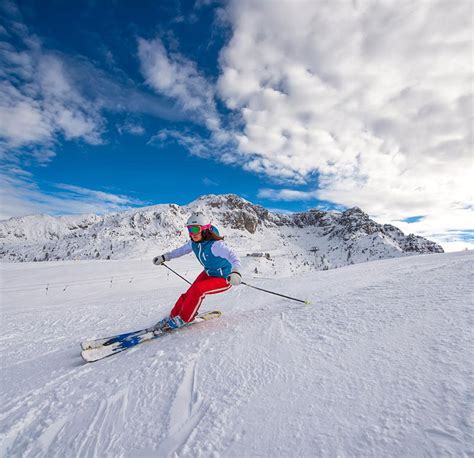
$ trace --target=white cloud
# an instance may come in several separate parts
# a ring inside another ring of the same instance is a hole
[[[63,139],[80,141],[93,145],[104,143],[103,135],[106,127],[104,111],[135,113],[144,113],[173,121],[185,119],[184,114],[162,98],[146,93],[136,88],[127,76],[114,67],[110,70],[114,72],[113,77],[80,56],[70,56],[44,48],[41,40],[30,32],[22,22],[20,13],[16,9],[18,18],[6,20],[5,36],[0,35],[0,153],[4,159],[17,160],[20,155],[30,160],[45,157],[38,154],[38,150],[52,151]],[[145,130],[137,123],[125,123],[120,130],[135,135],[142,135]],[[7,13],[12,14],[10,6]]]
[[[184,111],[195,116],[195,121],[202,123],[212,131],[219,130],[220,126],[220,118],[214,102],[215,93],[214,86],[199,72],[196,63],[177,53],[169,53],[160,39],[148,40],[140,38],[138,42],[138,51],[142,72],[148,85],[159,93],[175,100]]]
[[[49,149],[41,148],[36,149],[32,150],[32,155],[38,163],[38,165],[43,166],[47,166],[48,163],[55,157],[56,157],[56,153],[53,151]]]
[[[474,226],[474,219],[472,210],[460,206],[456,208],[450,208],[440,209],[440,212],[427,215],[419,221],[411,223],[398,220],[385,220],[381,222],[393,224],[406,233],[414,233],[428,238],[441,244],[446,251],[450,251],[463,249],[467,246],[474,250],[474,239],[472,230]]]
[[[159,147],[164,147],[170,142],[176,142],[188,151],[193,155],[203,158],[217,157],[217,159],[226,164],[237,164],[239,160],[239,156],[235,154],[235,151],[230,143],[220,139],[218,132],[206,138],[196,133],[185,129],[181,131],[172,129],[162,129],[150,138],[147,144]]]
[[[319,189],[313,194],[283,191],[265,192],[282,200],[315,197],[347,206],[357,205],[382,222],[398,221],[413,215],[428,215],[415,226],[419,232],[430,234],[447,230],[472,228],[471,187],[474,180],[472,112],[473,106],[473,4],[469,2],[434,1],[426,2],[397,1],[329,2],[324,1],[304,2],[304,9],[293,2],[256,2],[244,0],[231,2],[226,11],[232,28],[232,39],[221,52],[221,75],[218,82],[219,95],[229,108],[242,117],[243,129],[237,136],[238,154],[247,169],[292,182],[311,182],[314,171],[319,173]]]
[[[0,145],[2,150],[9,152],[12,157],[18,148],[25,147],[34,150],[40,145],[49,150],[56,144],[58,135],[62,135],[68,139],[80,139],[90,144],[102,144],[103,119],[98,108],[78,91],[65,69],[60,57],[43,49],[38,38],[26,36],[23,40],[23,50],[18,51],[6,42],[0,46],[0,77],[4,78],[0,85]]]
[[[202,179],[202,183],[206,186],[210,187],[219,186],[219,183],[207,177],[205,177]]]
[[[118,130],[120,134],[128,133],[129,134],[139,136],[143,135],[146,131],[144,127],[141,125],[137,123],[131,121],[127,121],[122,124],[118,126],[117,127],[117,131]]]
[[[298,201],[313,200],[317,198],[317,192],[308,192],[289,189],[281,189],[277,190],[275,189],[263,188],[258,191],[258,198],[262,198],[277,201]]]
[[[447,252],[456,252],[470,250],[474,250],[474,243],[465,242],[457,240],[452,242],[450,241],[441,241],[443,242],[438,241],[443,247],[446,253]]]
[[[49,193],[41,189],[35,182],[32,174],[22,169],[11,167],[0,174],[1,203],[0,208],[0,221],[11,217],[42,213],[59,215],[66,214],[82,214],[89,213],[100,214],[125,210],[134,206],[140,206],[148,203],[125,195],[116,194],[60,183],[52,184],[53,192]]]
[[[7,144],[12,147],[16,147],[39,142],[48,142],[53,134],[53,128],[49,122],[44,117],[41,108],[38,103],[33,100],[22,99],[21,94],[14,104],[9,106],[5,105],[0,105],[0,138]]]
[[[69,198],[76,198],[79,200],[85,197],[89,199],[90,198],[94,201],[109,205],[129,206],[130,205],[142,205],[145,203],[137,199],[134,199],[128,196],[109,193],[90,189],[73,185],[59,183],[54,186],[68,193]]]

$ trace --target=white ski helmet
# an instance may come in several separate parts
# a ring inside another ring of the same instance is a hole
[[[203,214],[198,213],[194,213],[189,217],[187,221],[186,226],[198,225],[199,226],[206,227],[210,227],[210,223]]]

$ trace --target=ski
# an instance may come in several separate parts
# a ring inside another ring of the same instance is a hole
[[[157,330],[152,327],[132,332],[95,340],[83,342],[80,347],[87,347],[81,351],[81,356],[85,362],[94,362],[136,346],[144,342],[160,337],[169,332],[175,329]],[[182,327],[184,328],[202,322],[217,318],[221,316],[221,311],[214,311],[210,312],[206,312],[197,316],[193,321]],[[100,345],[98,342],[102,342]]]
[[[100,347],[104,345],[109,345],[120,341],[126,338],[133,337],[131,336],[143,334],[152,330],[153,330],[152,326],[151,328],[146,328],[139,330],[125,333],[108,337],[89,340],[81,342],[81,350],[87,350]]]
[[[81,342],[81,350],[87,350],[100,347],[105,345],[106,346],[119,342],[125,339],[127,339],[148,333],[148,332],[155,331],[155,327],[151,327],[125,333],[102,338],[88,340]],[[216,313],[217,311],[213,312],[207,312],[196,317],[195,320],[200,319],[200,321],[203,321],[203,316],[209,314]]]

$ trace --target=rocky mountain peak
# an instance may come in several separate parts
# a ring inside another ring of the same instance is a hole
[[[212,210],[219,210],[218,220],[225,226],[229,226],[233,229],[244,230],[251,234],[255,233],[259,225],[263,225],[271,219],[269,211],[263,207],[252,203],[235,194],[227,194],[223,195],[209,195],[203,196],[197,201],[202,204],[203,202]]]
[[[163,252],[178,246],[187,240],[185,223],[190,213],[201,212],[208,216],[230,243],[235,243],[244,258],[248,252],[252,255],[247,262],[254,272],[280,275],[303,270],[326,269],[353,263],[410,254],[443,252],[442,248],[435,243],[413,234],[407,236],[395,226],[378,224],[359,208],[355,207],[342,212],[324,211],[317,209],[290,214],[273,213],[234,194],[216,195],[210,194],[199,198],[187,205],[163,204],[103,216],[87,215],[56,217],[41,215],[16,218],[0,222],[0,258],[12,261],[37,261],[67,259],[108,259],[147,256],[151,253]]]
[[[338,235],[342,236],[345,238],[350,237],[354,234],[360,232],[366,234],[372,234],[382,230],[382,226],[374,221],[370,219],[370,217],[358,207],[354,207],[343,212],[342,213],[339,222],[342,227],[340,231],[338,231]]]

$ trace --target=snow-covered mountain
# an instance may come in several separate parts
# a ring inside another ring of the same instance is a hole
[[[246,266],[256,274],[289,274],[294,271],[322,270],[372,260],[421,253],[443,253],[442,247],[424,238],[411,234],[407,236],[395,226],[378,224],[357,207],[342,212],[314,210],[292,214],[273,213],[236,195],[206,195],[185,206],[170,204],[156,205],[103,216],[89,215],[55,217],[40,215],[13,218],[0,222],[0,259],[11,261],[39,261],[52,260],[140,258],[149,257],[179,246],[187,240],[185,223],[191,211],[207,214],[229,243],[246,259]]]

